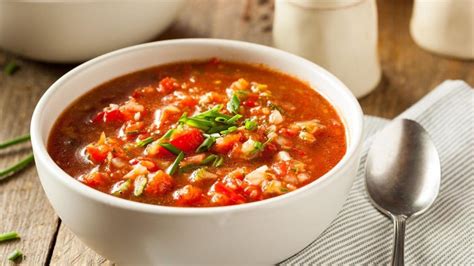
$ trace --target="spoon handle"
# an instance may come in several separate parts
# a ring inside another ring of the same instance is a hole
[[[402,216],[395,216],[393,217],[394,227],[394,244],[392,260],[392,265],[395,266],[403,266],[404,264],[404,245],[405,233],[406,217]]]

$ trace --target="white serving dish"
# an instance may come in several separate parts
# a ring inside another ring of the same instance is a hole
[[[151,40],[156,37],[170,25],[183,5],[185,0],[134,1],[130,0],[112,1],[88,0],[16,0],[6,1],[0,0],[0,47],[28,58],[42,61],[67,63],[84,61],[113,50]]]
[[[336,216],[341,209],[350,189],[357,171],[362,142],[363,114],[357,101],[345,85],[324,69],[304,59],[286,52],[265,46],[235,41],[211,39],[182,39],[138,45],[101,56],[76,67],[53,84],[40,100],[34,112],[31,125],[32,144],[37,168],[42,185],[50,202],[65,225],[86,244],[104,257],[120,264],[267,264],[279,262],[298,252],[317,238]],[[308,185],[288,194],[263,201],[235,206],[208,208],[181,208],[150,205],[117,198],[90,188],[71,177],[56,165],[47,152],[46,143],[53,124],[64,109],[76,99],[96,86],[113,78],[141,69],[172,62],[211,58],[216,57],[227,60],[256,63],[262,63],[272,68],[288,73],[306,81],[333,104],[340,114],[345,125],[348,138],[347,153],[339,163],[325,175]]]

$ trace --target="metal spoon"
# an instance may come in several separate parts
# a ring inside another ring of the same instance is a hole
[[[437,196],[439,190],[441,174],[439,155],[428,133],[417,122],[406,119],[401,119],[393,122],[376,135],[368,154],[366,166],[366,187],[372,203],[376,208],[391,218],[394,223],[394,246],[392,260],[392,265],[404,265],[404,238],[406,221],[409,217],[423,213],[431,206]]]

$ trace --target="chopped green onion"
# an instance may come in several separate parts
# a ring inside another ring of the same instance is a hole
[[[6,75],[13,75],[19,68],[15,61],[10,61],[4,66],[3,71]]]
[[[22,258],[23,257],[23,253],[19,250],[17,249],[15,250],[8,255],[8,260],[13,261],[15,261]]]
[[[196,150],[196,153],[200,153],[209,150],[211,146],[215,143],[216,139],[212,136],[211,135],[207,135],[207,136],[203,142],[201,144]]]
[[[182,151],[170,143],[159,143],[161,144],[158,144],[167,150],[175,155],[180,155],[178,154]]]
[[[136,178],[134,182],[134,193],[133,191],[134,196],[141,196],[148,181],[146,177],[141,175]]]
[[[256,129],[257,129],[258,126],[256,122],[252,120],[248,119],[246,119],[245,122],[245,127],[247,130],[251,130],[252,131]]]
[[[118,196],[122,195],[124,193],[129,189],[131,184],[131,180],[129,179],[127,179],[127,180],[120,183],[115,184],[111,191],[112,194]]]
[[[215,167],[220,167],[223,163],[224,158],[221,156],[217,156],[217,157],[213,163],[212,166]]]
[[[19,239],[20,237],[20,236],[17,232],[13,231],[9,232],[8,232],[0,234],[0,242],[8,241],[10,240]]]
[[[149,137],[147,138],[146,138],[137,142],[136,146],[139,147],[143,147],[149,144],[154,141],[153,137]]]
[[[255,141],[254,144],[254,148],[253,153],[260,151],[263,151],[264,149],[265,144],[264,146],[264,144],[258,141]]]
[[[214,154],[212,154],[208,156],[199,164],[204,165],[205,165],[214,161],[218,158],[218,156]]]
[[[12,175],[22,170],[28,166],[34,159],[33,154],[29,154],[29,155],[17,163],[5,169],[1,169],[0,172],[0,181],[11,175]]]
[[[28,134],[23,136],[22,136],[8,140],[2,143],[0,143],[0,149],[2,149],[17,144],[30,140],[30,135]]]
[[[227,104],[227,110],[232,113],[236,114],[238,113],[238,109],[240,105],[240,101],[236,94],[233,94],[232,98],[231,99]]]
[[[214,122],[200,118],[188,117],[184,116],[179,119],[179,122],[184,123],[192,127],[193,127],[206,131],[215,124]]]
[[[178,170],[180,162],[184,159],[184,153],[182,152],[180,152],[173,163],[166,169],[166,173],[170,175],[172,175]]]
[[[225,130],[230,127],[228,126],[230,125],[218,125],[213,127],[208,130],[207,129],[207,133],[211,134],[220,132],[221,131]]]
[[[225,135],[233,132],[237,130],[238,128],[236,126],[232,126],[227,129],[220,132],[222,135]]]
[[[169,129],[163,136],[159,138],[159,141],[166,140],[170,138],[173,133],[174,133],[175,129]]]
[[[243,116],[239,114],[237,114],[235,115],[231,118],[226,121],[227,124],[233,124]]]
[[[229,120],[224,117],[216,117],[215,120],[217,122],[225,123]]]

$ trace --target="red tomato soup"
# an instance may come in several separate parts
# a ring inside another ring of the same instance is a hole
[[[103,84],[84,95],[66,109],[57,121],[49,137],[48,150],[53,159],[62,169],[80,182],[105,193],[129,200],[159,205],[189,207],[208,207],[240,204],[262,200],[291,192],[319,178],[336,165],[346,152],[345,130],[340,118],[330,103],[306,84],[292,77],[269,69],[263,66],[220,61],[214,59],[204,62],[185,62],[159,66],[122,76]]]

